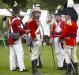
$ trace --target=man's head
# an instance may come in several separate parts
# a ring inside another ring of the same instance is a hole
[[[65,19],[67,20],[72,18],[71,17],[70,15],[65,15]]]
[[[67,8],[65,8],[62,12],[62,14],[66,15],[65,16],[66,21],[67,20],[72,18],[72,14],[70,10]]]
[[[20,14],[20,9],[19,5],[14,5],[12,9],[12,12],[17,16],[21,15]]]
[[[35,19],[39,19],[40,15],[41,15],[41,11],[33,10],[31,14],[32,14],[32,15]]]
[[[55,15],[55,19],[58,20],[60,20],[61,16],[61,11],[58,11],[58,12],[53,15]]]

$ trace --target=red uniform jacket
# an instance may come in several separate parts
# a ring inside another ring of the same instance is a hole
[[[25,31],[21,25],[21,23],[19,19],[17,18],[16,20],[15,17],[11,17],[10,20],[9,24],[10,24],[9,28],[11,28],[8,30],[12,30],[10,29],[12,28],[13,33],[18,33],[19,31],[20,35],[25,34]],[[14,44],[15,40],[11,37],[9,37],[8,42],[8,44]],[[12,22],[12,21],[14,18],[15,20]]]
[[[54,22],[51,29],[51,37],[50,35],[51,38],[58,37],[59,37],[64,27],[65,23],[65,21],[61,19],[60,18],[59,25],[60,29],[61,27],[61,32],[59,33],[55,32],[56,26],[57,26],[56,23],[58,22]]]
[[[72,21],[71,20],[72,25],[71,26],[67,24],[65,24],[64,28],[59,38],[60,41],[63,37],[65,40],[65,45],[71,46],[75,46],[76,44],[76,38],[78,26],[77,26],[76,22]]]
[[[29,29],[30,31],[30,33],[32,38],[33,41],[36,37],[35,31],[37,30],[37,24],[35,20],[34,19],[33,17],[32,21],[28,22],[27,21],[25,25],[26,29]]]

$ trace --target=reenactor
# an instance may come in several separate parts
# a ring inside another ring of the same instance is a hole
[[[10,49],[10,58],[9,56],[10,62],[10,69],[11,71],[15,71],[17,68],[17,63],[20,71],[20,72],[27,71],[25,67],[23,57],[24,59],[24,54],[22,45],[21,41],[21,37],[22,35],[27,33],[29,31],[24,30],[23,27],[22,25],[21,27],[21,21],[19,17],[20,13],[20,9],[18,5],[16,5],[12,8],[12,12],[17,16],[11,15],[13,16],[9,18],[9,34],[7,42],[8,42]]]
[[[73,75],[78,75],[78,63],[76,53],[77,48],[76,45],[76,41],[77,31],[78,27],[76,21],[78,19],[74,19],[76,18],[72,16],[72,12],[73,13],[76,13],[72,11],[74,10],[71,11],[72,8],[65,8],[62,12],[62,14],[66,15],[65,16],[66,22],[63,30],[60,36],[59,35],[59,40],[60,42],[63,38],[64,40],[64,53],[65,51],[64,55],[65,53],[64,57],[65,55],[65,60],[67,65],[66,70],[66,74],[64,75],[71,75],[71,70],[73,70]],[[73,14],[73,15],[74,15],[75,14]]]
[[[29,33],[27,34],[26,40],[28,40],[27,44],[28,43],[29,49],[30,49],[30,59],[31,59],[31,64],[32,64],[32,73],[33,75],[38,75],[38,68],[40,63],[42,62],[40,60],[39,58],[40,58],[40,49],[39,48],[40,48],[40,46],[41,46],[42,42],[41,42],[41,39],[39,39],[39,34],[40,34],[40,32],[38,28],[40,23],[39,21],[39,18],[41,13],[41,11],[36,9],[33,9],[33,11],[31,12],[31,17],[29,21],[25,23],[25,27],[26,27],[26,29],[29,29]],[[28,42],[30,42],[29,44]],[[30,39],[30,38],[32,38]],[[30,40],[32,40],[30,41]],[[29,37],[29,38],[28,38]]]
[[[58,61],[57,60],[58,65],[58,69],[63,69],[64,67],[64,56],[63,43],[58,41],[59,37],[60,36],[62,31],[64,27],[65,20],[62,20],[61,17],[61,11],[59,11],[53,15],[55,15],[55,21],[52,25],[51,30],[51,41],[52,39],[55,47],[56,56]]]

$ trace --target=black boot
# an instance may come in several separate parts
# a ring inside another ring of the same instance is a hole
[[[78,75],[78,63],[73,63],[74,68],[73,73],[73,75]],[[74,70],[75,70],[75,71],[74,72]]]
[[[33,60],[32,63],[32,74],[34,75],[38,75],[37,63],[37,59],[35,60]]]
[[[64,59],[63,68],[64,69],[66,69],[66,61]]]
[[[40,57],[39,56],[37,66],[38,68],[42,68],[42,65]]]
[[[66,74],[64,75],[71,75],[71,64],[67,64],[66,67]]]

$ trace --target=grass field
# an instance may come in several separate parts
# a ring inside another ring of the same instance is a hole
[[[9,70],[9,48],[7,48],[9,47],[5,48],[1,46],[0,47],[0,75],[32,75],[31,72],[32,72],[31,69],[31,63],[29,57],[30,59],[29,54],[29,50],[28,49],[24,44],[23,46],[25,54],[24,58],[25,56],[24,61],[25,59],[25,64],[27,68],[29,71],[30,72],[21,72],[17,71],[13,72]],[[54,68],[53,61],[52,53],[51,48],[52,47],[44,46],[41,48],[41,58],[43,66],[43,67],[44,68],[40,69],[39,70],[40,75],[64,75],[64,71],[57,70],[57,67],[56,65],[56,68]],[[78,53],[79,55],[79,50],[77,50],[77,55],[79,60],[79,56]],[[55,64],[57,65],[57,63]]]

